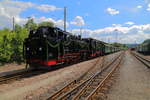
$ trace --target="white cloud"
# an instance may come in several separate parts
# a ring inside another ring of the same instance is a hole
[[[28,19],[26,18],[21,18],[20,16],[16,16],[15,19],[15,23],[20,24],[18,25],[22,25],[27,22]]]
[[[12,27],[12,18],[15,17],[15,19],[16,23],[21,25],[25,23],[27,20],[27,18],[22,18],[20,15],[21,13],[29,8],[33,8],[47,12],[50,11],[59,10],[62,8],[58,8],[52,5],[38,5],[31,2],[27,2],[10,0],[1,0],[0,3],[0,28],[6,27],[10,27],[8,28]]]
[[[118,10],[111,8],[107,8],[106,12],[107,11],[110,15],[115,15],[120,13],[119,10]]]
[[[135,23],[133,22],[129,21],[124,24],[128,25],[133,25]]]
[[[117,26],[123,26],[120,24],[112,24],[112,26],[116,27]]]
[[[56,20],[55,20],[52,18],[47,18],[43,16],[39,18],[37,18],[33,17],[34,21],[37,23],[44,22],[42,21],[53,22],[54,23],[56,27],[58,27],[63,28],[64,26],[64,21],[62,19]],[[68,24],[70,23],[66,22],[67,27],[70,25]]]
[[[81,26],[85,25],[84,19],[80,16],[76,16],[72,22],[70,23],[77,26]]]
[[[25,19],[20,17],[21,12],[22,12],[28,8],[30,8],[35,5],[30,2],[13,1],[11,0],[3,0],[1,1],[0,2],[0,21],[1,25],[0,28],[5,27],[11,27],[12,22],[12,18],[15,17],[16,21],[16,23],[21,24],[27,19]]]
[[[11,0],[1,0],[0,2],[1,6],[2,6],[6,7],[4,6],[9,7],[7,6],[12,7],[18,7],[20,9],[24,9],[35,6],[36,5],[30,2],[25,2],[19,1],[15,0],[17,1]]]
[[[148,4],[147,11],[150,11],[150,4]]]
[[[64,26],[64,20],[57,20],[55,23],[57,27],[59,27],[63,28]],[[66,21],[66,27],[70,26],[69,25],[68,21],[67,23]]]
[[[143,7],[140,5],[137,6],[138,10],[139,9]]]
[[[46,12],[58,10],[61,10],[63,8],[57,8],[56,6],[44,4],[42,5],[37,5],[36,8],[42,11]]]
[[[116,34],[117,36],[117,41],[121,43],[140,43],[144,41],[146,39],[150,38],[150,24],[147,24],[143,25],[135,25],[126,27],[122,26],[117,26],[107,27],[99,29],[94,30],[84,29],[83,30],[83,37],[92,37],[97,39],[102,40],[106,42],[108,42],[108,40],[111,42],[116,42]],[[80,33],[80,29],[74,29],[71,31],[75,34],[79,34]]]

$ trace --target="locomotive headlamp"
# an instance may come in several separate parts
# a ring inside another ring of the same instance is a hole
[[[45,34],[43,36],[44,38],[47,37]]]
[[[42,51],[42,47],[41,48],[40,46],[39,51]]]
[[[51,53],[49,53],[49,57],[52,57],[54,55]]]
[[[34,35],[36,32],[36,30],[34,30],[33,33]]]
[[[29,47],[27,47],[27,51],[29,51]]]

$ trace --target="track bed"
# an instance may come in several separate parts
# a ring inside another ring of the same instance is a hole
[[[64,86],[70,82],[74,79],[81,76],[84,73],[94,64],[97,59],[98,58],[83,62],[82,62],[78,64],[73,65],[69,67],[67,67],[53,71],[47,73],[32,77],[23,79],[23,80],[12,82],[14,83],[8,84],[4,84],[0,86],[0,96],[2,99],[9,100],[22,100],[22,99],[26,100],[33,99],[37,100],[45,96],[47,92],[52,94],[53,93],[57,91]],[[105,61],[107,63],[111,60],[118,55],[119,55],[119,51],[118,53],[107,55]]]
[[[123,62],[121,69],[120,67],[119,77],[118,75],[117,81],[111,89],[107,97],[109,98],[106,100],[149,100],[150,98],[150,80],[150,70],[142,63],[138,60],[132,55],[127,51],[125,56],[124,63]]]

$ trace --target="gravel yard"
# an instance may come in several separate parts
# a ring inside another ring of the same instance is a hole
[[[150,70],[146,67],[134,57],[127,51],[124,59],[124,63],[122,65],[120,69],[120,74],[119,78],[116,83],[112,87],[108,95],[108,100],[150,100]]]
[[[51,93],[53,93],[65,85],[69,82],[78,77],[88,70],[95,62],[97,59],[98,58],[83,62],[63,68],[53,71],[47,73],[32,77],[23,79],[19,81],[16,81],[10,84],[6,84],[0,85],[0,98],[3,100],[20,100],[27,99],[27,100],[31,99],[40,98],[38,97],[43,95],[41,94],[45,94],[48,90]],[[105,63],[107,63],[111,60],[116,56],[120,54],[118,53],[116,54],[112,54],[105,57]],[[6,71],[8,71],[6,67],[5,70]],[[9,70],[9,67],[8,68]]]
[[[149,59],[150,59],[150,56],[145,56]]]
[[[145,58],[150,59],[150,56],[148,55],[144,55],[140,53],[136,52],[133,53],[138,53],[136,54],[140,55]]]
[[[9,72],[10,71],[14,71],[18,70],[25,69],[25,64],[17,65],[19,64],[5,64],[7,65],[0,66],[0,73]]]

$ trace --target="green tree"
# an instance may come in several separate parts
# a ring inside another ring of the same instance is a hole
[[[127,45],[119,43],[113,43],[112,45],[116,47],[118,47],[126,49],[128,48]]]
[[[16,24],[15,27],[15,32],[18,33],[21,31],[22,27],[20,25]]]
[[[150,43],[150,39],[148,39],[143,42],[144,43]]]
[[[29,19],[25,25],[25,29],[26,28],[29,30],[33,30],[37,28],[37,25],[32,18],[30,19]]]
[[[42,22],[38,24],[39,28],[41,26],[47,26],[54,27],[54,23],[52,22]]]
[[[10,61],[12,52],[11,51],[11,45],[10,45],[12,37],[12,34],[10,34],[11,32],[12,31],[6,28],[2,30],[0,30],[0,62],[9,62]]]
[[[53,27],[54,25],[54,23],[50,22],[42,22],[38,25],[35,23],[34,23],[33,19],[29,19],[25,25],[23,26],[21,26],[17,24],[15,26],[15,31],[11,31],[10,29],[6,28],[0,30],[0,64],[3,63],[18,62],[18,63],[23,62],[23,45],[24,39],[28,37],[29,31],[29,30],[33,30],[37,28],[39,26],[49,26]]]
[[[22,62],[23,60],[23,56],[22,58],[23,52],[23,43],[25,38],[27,38],[28,34],[28,30],[27,29],[22,27],[18,25],[15,25],[18,27],[14,29],[16,29],[16,30],[13,37],[12,36],[11,44],[12,50],[11,61]]]

